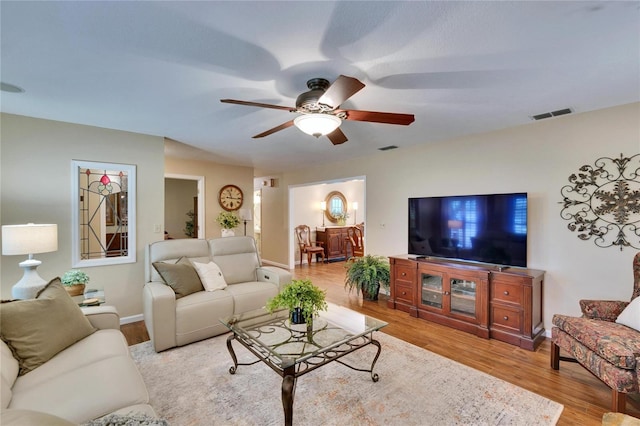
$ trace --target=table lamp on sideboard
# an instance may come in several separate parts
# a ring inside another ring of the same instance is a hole
[[[2,225],[2,255],[28,255],[28,259],[18,264],[24,271],[23,278],[12,287],[12,299],[25,299],[34,298],[39,290],[43,288],[47,283],[44,279],[40,277],[36,269],[42,262],[33,258],[33,254],[52,252],[57,251],[58,247],[57,234],[57,224],[36,224],[30,223],[19,225]]]

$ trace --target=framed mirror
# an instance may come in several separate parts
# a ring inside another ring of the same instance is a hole
[[[337,191],[331,191],[327,196],[325,200],[326,204],[325,215],[328,220],[333,223],[337,223],[339,221],[339,217],[345,215],[347,211],[347,202],[345,196],[341,192]]]
[[[136,261],[136,166],[132,165],[72,160],[71,174],[72,182],[72,267],[81,267],[109,265],[124,263],[132,263]]]

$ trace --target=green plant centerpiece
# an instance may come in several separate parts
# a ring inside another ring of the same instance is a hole
[[[381,284],[385,289],[389,289],[390,281],[390,268],[388,260],[386,257],[374,255],[366,255],[362,257],[353,257],[348,260],[345,266],[347,270],[345,278],[345,288],[349,288],[349,292],[355,290],[358,295],[362,291],[364,300],[378,300],[378,294]]]
[[[334,216],[339,226],[343,226],[346,225],[346,221],[349,217],[349,216],[348,212],[344,211],[346,212],[340,213]]]
[[[325,300],[326,292],[314,285],[307,279],[301,280],[294,280],[277,295],[267,301],[266,309],[271,313],[280,308],[287,308],[290,312],[291,318],[291,322],[295,324],[306,323],[311,324],[313,316],[322,310],[327,310],[327,304]]]
[[[226,211],[222,211],[216,218],[216,222],[224,229],[234,229],[239,225],[240,221],[239,217],[235,213]]]
[[[74,296],[83,295],[86,284],[90,281],[89,277],[84,271],[73,269],[66,272],[61,278],[61,282],[65,288],[69,295]]]

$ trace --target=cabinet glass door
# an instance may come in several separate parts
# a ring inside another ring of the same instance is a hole
[[[423,272],[421,275],[421,294],[422,304],[442,309],[443,297],[443,280],[442,276],[428,274]]]
[[[475,316],[476,294],[476,282],[462,279],[453,278],[450,279],[451,291],[451,312],[452,312]]]

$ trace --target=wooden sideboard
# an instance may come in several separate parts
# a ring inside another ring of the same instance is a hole
[[[396,309],[407,312],[412,316],[425,319],[475,334],[484,338],[493,338],[534,351],[544,339],[544,329],[542,321],[542,289],[545,271],[521,268],[505,268],[434,258],[410,258],[406,256],[390,256],[391,274],[390,298],[387,303],[389,308]]]
[[[114,257],[125,256],[127,255],[128,241],[128,235],[127,231],[122,233],[106,233],[106,242],[107,246],[106,251],[106,257]]]
[[[316,241],[322,242],[325,249],[325,254],[328,261],[332,261],[345,260],[352,256],[352,251],[351,244],[347,242],[348,235],[347,231],[351,226],[329,226],[322,228],[316,228]]]

